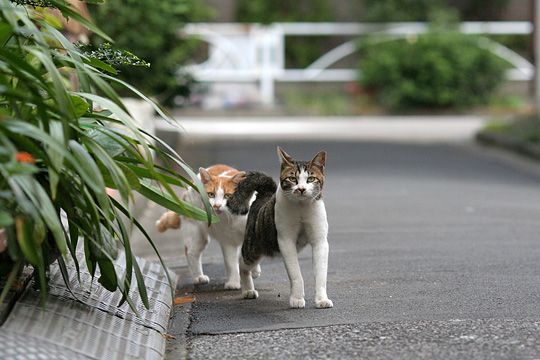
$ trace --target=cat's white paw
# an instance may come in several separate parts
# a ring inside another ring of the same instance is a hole
[[[194,279],[193,280],[194,284],[208,284],[210,280],[208,276],[206,275],[201,275],[194,277]]]
[[[241,289],[240,282],[238,281],[227,281],[224,286],[225,289],[230,290],[237,290]]]
[[[243,291],[243,298],[246,299],[257,299],[258,297],[258,292],[255,290],[245,290],[247,291]]]
[[[305,302],[304,298],[302,298],[290,297],[290,307],[293,308],[305,308]]]
[[[258,266],[254,268],[251,272],[252,278],[254,279],[258,278],[261,274],[261,269],[260,265],[256,265]]]
[[[333,302],[329,299],[322,299],[320,300],[316,300],[316,308],[322,309],[325,308],[332,308],[333,306]]]

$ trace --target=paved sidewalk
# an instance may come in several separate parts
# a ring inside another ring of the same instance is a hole
[[[328,150],[328,176],[325,195],[330,224],[329,293],[335,305],[331,310],[313,309],[313,284],[310,250],[302,252],[300,258],[306,284],[307,308],[303,310],[288,310],[288,281],[281,259],[264,261],[262,277],[255,281],[261,297],[254,301],[241,300],[239,291],[223,291],[224,269],[219,248],[212,242],[204,256],[205,272],[211,277],[211,284],[195,287],[191,285],[183,257],[181,240],[172,232],[155,237],[181,279],[178,296],[194,296],[194,303],[176,305],[172,328],[176,339],[169,341],[169,359],[234,359],[248,356],[254,359],[338,358],[403,359],[540,359],[540,279],[538,235],[540,230],[540,176],[530,170],[531,164],[518,164],[470,145],[410,144],[316,141],[278,141],[292,155],[307,158],[321,148]],[[230,141],[223,139],[210,143],[184,144],[179,150],[194,167],[223,161],[242,169],[258,169],[277,176],[276,141]],[[148,208],[145,216],[151,225],[159,215],[160,209]]]

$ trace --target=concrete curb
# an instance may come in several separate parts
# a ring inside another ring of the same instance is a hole
[[[167,338],[166,354],[166,358],[171,359],[186,359],[188,356],[188,334],[191,323],[191,311],[193,303],[194,302],[188,301],[182,304],[176,304],[173,306],[168,333],[171,336]],[[194,288],[189,271],[185,265],[184,267],[175,269],[175,271],[178,276],[178,283],[176,295],[181,298],[194,296]]]
[[[476,140],[481,144],[499,147],[528,157],[536,160],[540,160],[540,145],[536,144],[527,143],[505,135],[501,134],[486,132],[479,132],[476,136]]]
[[[191,117],[177,118],[180,126],[176,127],[162,120],[156,119],[156,131],[162,133],[167,132],[177,133],[192,141],[239,140],[252,140],[256,141],[273,140],[334,140],[400,142],[409,143],[458,142],[471,141],[476,133],[486,125],[488,118],[480,116],[373,116],[351,117],[274,117],[239,118],[235,117]]]

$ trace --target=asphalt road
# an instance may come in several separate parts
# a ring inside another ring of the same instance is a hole
[[[289,284],[281,258],[262,262],[262,276],[255,281],[260,297],[256,300],[242,300],[239,291],[223,291],[224,267],[217,244],[211,244],[205,255],[205,270],[211,278],[211,284],[192,288],[184,266],[175,268],[183,279],[179,293],[194,293],[195,303],[177,306],[173,327],[177,340],[170,343],[169,359],[185,356],[190,359],[291,359],[304,358],[435,359],[540,359],[540,177],[532,172],[487,154],[481,149],[455,145],[401,145],[397,144],[288,142],[278,144],[293,156],[307,160],[322,148],[328,151],[325,197],[330,226],[330,248],[328,292],[334,303],[334,309],[320,310],[314,308],[314,282],[309,248],[302,252],[300,260],[306,286],[306,310],[288,309]],[[221,162],[246,170],[258,169],[277,177],[278,165],[274,142],[214,143],[203,145],[186,145],[181,151],[189,163],[204,166]]]

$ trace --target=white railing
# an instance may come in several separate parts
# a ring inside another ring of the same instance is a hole
[[[197,80],[205,82],[258,82],[261,101],[264,105],[272,105],[274,101],[274,82],[332,82],[353,81],[357,79],[359,74],[358,69],[332,69],[332,65],[357,51],[356,40],[347,41],[328,52],[304,69],[293,69],[285,68],[285,36],[360,36],[370,34],[388,35],[389,38],[408,37],[426,32],[428,27],[427,23],[406,22],[402,23],[275,23],[267,26],[256,24],[222,23],[202,23],[190,24],[181,30],[181,34],[196,35],[209,44],[209,58],[201,64],[189,66],[188,69]],[[534,67],[529,61],[510,49],[496,42],[486,39],[479,44],[507,61],[514,66],[506,73],[508,80],[523,81],[533,80],[534,75]],[[460,24],[460,31],[467,34],[514,35],[530,35],[533,30],[532,23],[524,21],[516,22],[464,22]]]

